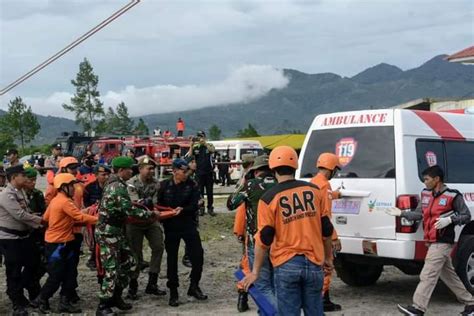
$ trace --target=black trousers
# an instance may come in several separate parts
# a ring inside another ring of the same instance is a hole
[[[200,190],[202,197],[206,192],[207,198],[207,208],[210,209],[213,207],[213,186],[214,182],[213,177],[213,173],[207,173],[209,174],[198,175],[197,178]]]
[[[199,232],[196,230],[185,232],[170,232],[165,230],[165,247],[167,254],[167,276],[168,278],[167,287],[172,289],[179,287],[178,268],[178,252],[181,239],[184,240],[192,266],[190,277],[192,285],[198,285],[202,275],[203,265],[203,256],[204,252],[202,246]]]
[[[48,259],[48,264],[47,269],[48,273],[48,277],[41,290],[40,294],[42,299],[47,300],[52,297],[57,290],[61,287],[61,295],[71,297],[74,292],[77,282],[76,283],[77,270],[75,254],[76,246],[73,241],[64,244],[52,243],[46,243],[45,248],[45,254]]]
[[[28,290],[30,299],[34,299],[39,292],[39,282],[33,282],[35,269],[38,264],[38,258],[35,258],[34,251],[34,245],[32,240],[29,236],[28,238],[18,239],[6,239],[0,240],[0,252],[3,254],[7,281],[7,294],[14,306],[24,305],[26,300],[24,293],[25,288]]]

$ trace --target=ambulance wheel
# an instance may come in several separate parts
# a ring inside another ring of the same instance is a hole
[[[335,261],[335,268],[338,276],[342,281],[348,285],[353,286],[366,286],[373,285],[379,278],[383,270],[383,265],[366,264],[356,263],[339,256]]]
[[[466,288],[470,293],[474,294],[474,236],[464,237],[461,244],[457,251],[456,266],[456,271],[461,280],[464,284]]]

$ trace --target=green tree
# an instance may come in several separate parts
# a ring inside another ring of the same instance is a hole
[[[260,136],[255,128],[249,123],[247,127],[243,129],[240,129],[237,133],[237,137],[241,138],[248,137],[256,137]]]
[[[100,119],[104,117],[103,103],[99,99],[100,95],[98,88],[98,84],[99,80],[97,75],[94,75],[93,68],[86,58],[80,63],[78,72],[75,80],[71,80],[71,82],[76,89],[76,93],[71,99],[71,105],[65,104],[62,105],[65,110],[75,113],[75,120],[78,125],[82,125],[84,129],[90,136],[100,122]]]
[[[117,116],[113,108],[109,107],[102,120],[97,124],[95,129],[97,133],[102,134],[114,134],[114,128],[116,127],[117,123]]]
[[[221,135],[222,131],[221,130],[217,125],[213,124],[209,129],[209,139],[212,140],[219,140],[221,139]]]
[[[1,133],[0,131],[0,152],[2,155],[9,149],[17,147],[15,146],[13,137],[8,133],[2,131]]]
[[[142,118],[140,118],[134,130],[134,133],[140,135],[149,135],[149,129],[145,122],[144,122]]]
[[[114,131],[115,131],[119,134],[123,135],[132,133],[133,129],[134,122],[133,121],[129,116],[128,109],[124,102],[122,102],[118,104],[116,111],[115,122],[114,121],[115,125]],[[148,132],[148,128],[147,126],[147,130]]]
[[[15,99],[9,102],[7,113],[1,118],[0,124],[2,133],[7,134],[5,140],[8,140],[10,136],[13,140],[17,140],[21,143],[21,148],[24,149],[25,143],[31,142],[38,133],[40,129],[40,125],[36,117],[33,113],[30,106],[27,106],[20,97],[16,97]]]

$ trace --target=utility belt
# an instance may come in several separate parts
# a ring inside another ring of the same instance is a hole
[[[30,231],[22,231],[8,228],[0,226],[0,231],[6,232],[6,233],[20,237],[27,237],[30,235]]]

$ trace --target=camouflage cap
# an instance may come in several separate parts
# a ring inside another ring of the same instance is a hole
[[[26,167],[28,168],[24,168],[24,173],[26,177],[32,179],[36,178],[38,173],[36,169],[32,167]]]
[[[269,163],[269,156],[265,154],[258,156],[255,158],[253,166],[249,169],[252,170],[256,170],[263,167],[268,167]]]
[[[134,161],[131,157],[119,156],[120,157],[115,157],[112,161],[112,167],[117,168],[132,168]]]
[[[253,163],[255,160],[255,155],[253,154],[243,154],[242,157],[242,162],[245,163]]]
[[[153,159],[148,156],[144,156],[138,160],[138,166],[149,165],[155,166],[158,164]]]

